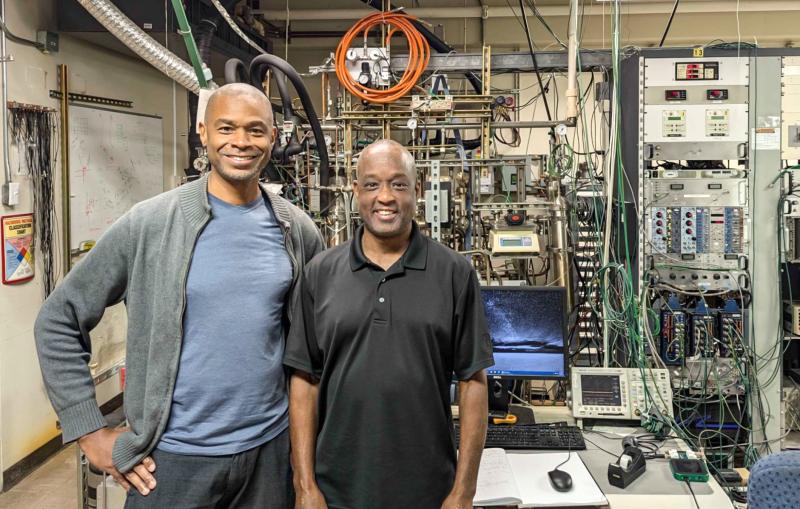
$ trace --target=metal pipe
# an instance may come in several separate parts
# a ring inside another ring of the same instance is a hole
[[[519,17],[519,10],[506,6],[487,6],[485,13],[482,7],[460,7],[456,14],[452,7],[407,8],[402,11],[418,18],[424,19],[481,18],[491,19]],[[310,21],[357,20],[369,13],[365,9],[292,9],[291,14],[292,21]],[[651,0],[634,0],[625,3],[625,15],[669,14],[675,1]],[[742,2],[739,12],[753,12],[800,11],[800,3],[795,0],[761,0],[757,2]],[[685,7],[681,6],[682,12],[699,14],[704,13],[736,12],[736,3],[728,0],[688,2]],[[568,16],[571,8],[564,5],[543,5],[537,7],[540,14],[545,17]],[[583,14],[590,16],[607,16],[608,7],[601,2],[594,2],[584,6]],[[254,9],[252,14],[262,14],[269,20],[284,21],[287,17],[287,10]],[[525,11],[530,15],[534,14],[527,6]]]
[[[566,204],[564,199],[560,192],[560,181],[551,181],[549,191],[550,199],[553,203],[552,228],[551,236],[554,246],[556,281],[566,289],[566,306],[567,312],[571,312],[573,305],[573,295],[572,280],[570,268],[570,260],[567,241],[566,210]]]
[[[135,24],[116,7],[107,0],[77,0],[97,21],[131,50],[169,77],[197,95],[199,92],[200,86],[192,66],[164,47]]]
[[[609,285],[609,273],[611,250],[612,234],[611,230],[613,213],[614,189],[617,167],[617,157],[621,157],[617,150],[620,122],[619,113],[621,104],[620,95],[621,89],[619,79],[614,79],[615,86],[612,98],[611,122],[610,126],[612,134],[609,146],[609,156],[603,159],[608,168],[604,168],[603,174],[606,188],[605,192],[606,206],[604,218],[605,224],[602,240],[603,249],[601,263],[603,274],[601,292],[607,292]],[[609,367],[611,362],[610,339],[611,333],[609,319],[611,312],[607,296],[602,294],[603,312],[603,367]],[[612,26],[612,51],[614,58],[612,64],[614,69],[621,69],[621,59],[613,48],[619,48],[620,40],[619,22],[620,16],[618,3],[613,3],[611,12]]]
[[[578,0],[570,0],[570,15],[568,33],[568,72],[567,89],[565,93],[567,104],[567,111],[566,118],[575,120],[578,115],[578,94],[577,61],[578,13]]]
[[[6,185],[12,181],[11,167],[9,157],[9,138],[8,115],[7,102],[8,104],[8,87],[7,64],[8,55],[6,53],[6,39],[5,30],[0,30],[0,59],[2,63],[2,106],[3,138],[3,160],[5,181]],[[5,0],[0,0],[0,17],[4,23],[6,18],[5,11]]]
[[[173,9],[180,29],[179,32],[182,36],[191,62],[200,87],[204,89],[208,87],[202,60],[199,54],[198,48],[193,36],[192,31],[181,0],[172,0]],[[213,24],[212,32],[217,27]]]
[[[575,119],[569,119],[564,121],[522,121],[500,122],[493,122],[491,127],[498,128],[551,128],[561,124],[571,127],[575,127]],[[442,122],[442,123],[426,125],[424,129],[431,130],[436,130],[460,128],[463,129],[477,129],[481,128],[481,123],[466,123]],[[380,131],[384,128],[379,125],[366,125],[357,127],[358,130],[373,131]],[[340,128],[335,125],[326,124],[321,126],[322,131],[334,131]],[[401,123],[396,125],[392,125],[392,129],[401,130],[413,130],[406,125]],[[306,130],[312,126],[305,124],[303,126]]]
[[[61,162],[62,170],[61,174],[62,202],[62,252],[63,274],[65,277],[71,267],[70,209],[71,205],[70,193],[69,150],[69,114],[68,110],[69,104],[68,69],[66,65],[59,65],[61,100],[60,98],[61,114]]]

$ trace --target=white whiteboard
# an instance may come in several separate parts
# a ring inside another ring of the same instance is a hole
[[[73,104],[69,106],[70,208],[71,249],[78,249],[84,241],[96,241],[108,227],[136,203],[153,196],[163,191],[163,147],[161,118]]]

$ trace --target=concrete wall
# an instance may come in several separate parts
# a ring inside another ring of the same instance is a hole
[[[8,67],[9,100],[58,108],[58,101],[49,97],[49,90],[57,88],[57,66],[64,63],[69,67],[71,91],[134,101],[132,111],[163,116],[164,162],[164,188],[174,187],[173,170],[180,176],[186,164],[186,92],[179,85],[174,88],[177,111],[173,111],[173,83],[144,61],[95,46],[87,42],[61,34],[59,53],[44,55],[34,48],[8,42],[8,51],[15,59]],[[0,472],[6,470],[57,435],[56,418],[47,399],[41,378],[33,338],[33,324],[42,302],[42,291],[38,275],[33,281],[15,286],[0,286]],[[36,31],[42,27],[56,31],[55,0],[6,0],[6,22],[15,35],[34,40]],[[21,203],[14,208],[0,207],[0,215],[32,212],[32,188],[27,178],[14,175],[15,180],[21,184]],[[116,310],[111,318],[105,317],[102,327],[103,334],[116,340],[124,331],[124,310]],[[98,389],[98,400],[106,401],[118,393],[118,380],[112,379]],[[177,138],[177,169],[173,166],[174,143]],[[178,124],[173,128],[173,112]],[[60,163],[56,167],[60,179]],[[60,212],[60,199],[57,208]]]

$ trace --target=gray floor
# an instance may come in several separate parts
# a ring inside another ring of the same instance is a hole
[[[75,444],[65,448],[56,455],[10,490],[0,495],[0,509],[74,509],[78,508],[77,483],[77,462]]]

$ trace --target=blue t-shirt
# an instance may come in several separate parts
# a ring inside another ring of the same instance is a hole
[[[272,211],[263,197],[242,206],[232,205],[208,194],[213,216],[197,240],[186,284],[186,307],[183,319],[183,343],[168,424],[157,448],[171,453],[193,455],[222,455],[235,454],[261,445],[284,431],[288,425],[288,402],[282,361],[285,345],[282,328],[284,301],[292,280],[292,267],[284,245],[283,234]]]

